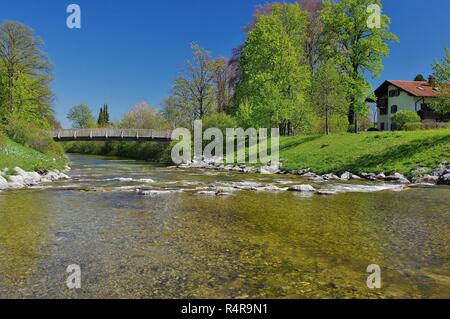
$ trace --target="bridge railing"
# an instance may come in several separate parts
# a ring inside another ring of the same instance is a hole
[[[165,139],[170,140],[171,138],[172,131],[166,130],[162,131],[150,129],[131,129],[109,128],[94,128],[92,129],[70,129],[51,131],[50,133],[55,140],[61,139],[72,139],[76,140],[77,138],[84,139],[108,138],[115,139],[130,139],[130,138],[138,140],[141,139]]]

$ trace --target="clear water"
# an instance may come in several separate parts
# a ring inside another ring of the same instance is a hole
[[[422,187],[404,190],[394,185],[378,185],[362,182],[343,185],[339,183],[314,185],[320,188],[340,191],[336,196],[309,196],[283,191],[232,190],[233,185],[242,188],[270,186],[285,187],[309,182],[296,177],[255,175],[198,170],[181,170],[154,166],[140,162],[72,155],[72,180],[49,184],[33,189],[0,193],[0,298],[259,298],[450,298],[450,187]],[[382,270],[382,290],[369,290],[366,285],[366,267],[371,264],[379,264]],[[72,264],[80,264],[82,273],[82,289],[70,291],[66,285],[66,267]],[[226,196],[213,196],[216,187],[225,187]],[[136,189],[151,191],[141,196]]]

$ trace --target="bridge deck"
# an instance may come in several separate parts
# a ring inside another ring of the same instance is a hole
[[[72,129],[51,131],[50,133],[54,140],[58,142],[75,141],[143,141],[166,142],[170,142],[172,131],[161,131],[149,129],[129,129],[107,128],[96,128],[94,129]]]

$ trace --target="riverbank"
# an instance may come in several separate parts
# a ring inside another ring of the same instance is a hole
[[[0,170],[8,169],[12,170],[16,167],[20,167],[26,171],[38,171],[63,170],[68,164],[68,158],[57,158],[51,155],[44,154],[33,149],[17,143],[1,135],[0,138]]]
[[[220,159],[206,159],[201,162],[193,162],[181,165],[180,168],[202,168],[251,173],[274,174],[291,174],[306,177],[313,181],[364,179],[373,181],[380,180],[398,182],[404,184],[413,183],[441,184],[450,185],[450,129],[412,132],[378,132],[355,134],[345,134],[285,137],[280,139],[280,158],[281,164],[276,163],[271,166],[262,167],[239,165],[224,165]]]
[[[68,176],[62,172],[68,170],[68,158],[58,159],[50,155],[46,155],[28,147],[16,143],[7,138],[2,135],[0,146],[0,190],[11,189],[19,189],[38,185],[42,183],[54,181],[62,179],[68,179]]]
[[[356,134],[338,134],[326,136],[311,136],[282,138],[280,144],[281,161],[284,170],[289,172],[309,168],[317,174],[333,173],[338,175],[348,171],[356,174],[369,173],[378,174],[382,172],[388,174],[399,173],[411,177],[417,168],[427,168],[431,170],[439,168],[440,163],[450,162],[450,129],[407,132],[375,132]]]

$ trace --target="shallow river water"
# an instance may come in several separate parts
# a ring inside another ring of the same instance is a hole
[[[397,185],[374,184],[365,182],[312,184],[317,188],[338,191],[336,195],[324,196],[287,192],[284,188],[309,182],[298,177],[263,175],[156,167],[146,163],[87,156],[71,155],[72,165],[71,180],[53,183],[32,189],[0,193],[0,298],[278,298],[450,298],[450,187],[420,187],[404,189]],[[67,267],[73,264],[81,266],[82,288],[70,291],[66,285]],[[367,288],[367,266],[375,263],[381,267],[382,288],[374,290]],[[223,196],[214,196],[219,189]]]

